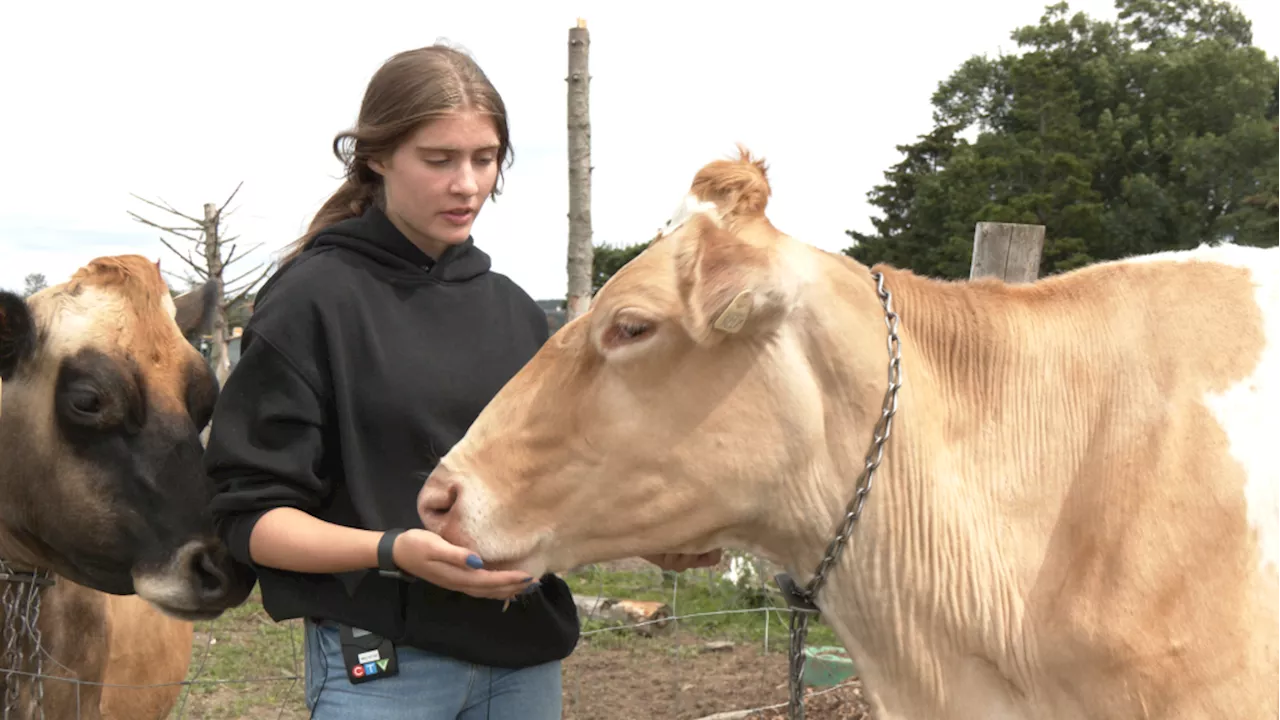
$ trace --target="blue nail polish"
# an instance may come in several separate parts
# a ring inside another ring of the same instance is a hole
[[[472,554],[467,557],[466,564],[473,569],[483,569],[483,562],[479,556],[475,554]]]
[[[530,577],[526,577],[522,582],[527,583],[534,582],[534,578]]]
[[[526,595],[531,594],[537,591],[540,586],[540,582],[535,582],[527,587],[518,594],[522,595]]]

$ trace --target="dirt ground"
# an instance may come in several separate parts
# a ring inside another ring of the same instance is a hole
[[[760,708],[787,702],[786,653],[774,652],[764,655],[761,647],[736,645],[728,649],[710,649],[706,638],[684,637],[630,643],[621,647],[596,647],[588,638],[566,662],[564,673],[564,720],[692,720],[722,713]],[[870,720],[856,680],[849,686],[806,700],[806,717],[812,720]],[[785,707],[732,717],[756,720],[785,720],[787,711]]]

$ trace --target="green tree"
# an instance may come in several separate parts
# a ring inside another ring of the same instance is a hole
[[[595,245],[593,249],[592,294],[598,293],[601,288],[616,272],[647,248],[648,242],[619,247],[615,247],[608,245]]]
[[[24,289],[22,295],[26,299],[47,287],[47,279],[43,273],[29,273],[24,278]]]
[[[1041,224],[1047,228],[1041,275],[1141,252],[1192,247],[1202,242],[1224,240],[1253,245],[1277,245],[1277,62],[1252,45],[1250,22],[1232,6],[1215,0],[1117,0],[1117,21],[1107,23],[1069,12],[1065,2],[1049,6],[1038,25],[1020,28],[1011,33],[1021,53],[997,58],[973,57],[961,65],[933,94],[935,129],[899,149],[905,156],[867,196],[883,217],[872,217],[875,233],[847,232],[855,242],[844,252],[864,263],[886,262],[931,276],[968,277],[974,223],[983,221]]]

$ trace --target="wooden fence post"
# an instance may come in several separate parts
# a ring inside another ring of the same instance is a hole
[[[1046,227],[1041,225],[983,222],[977,222],[975,230],[970,279],[986,276],[993,276],[1010,283],[1031,282],[1038,278]]]
[[[576,27],[569,29],[567,110],[568,118],[569,230],[567,268],[566,323],[587,312],[591,303],[593,253],[591,209],[591,184],[589,98],[589,50],[590,40],[585,20],[579,18]]]

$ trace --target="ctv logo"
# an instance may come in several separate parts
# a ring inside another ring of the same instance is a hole
[[[388,659],[382,659],[354,666],[351,671],[353,677],[360,678],[367,676],[372,676],[386,670],[389,663]]]

